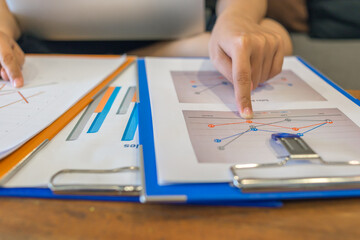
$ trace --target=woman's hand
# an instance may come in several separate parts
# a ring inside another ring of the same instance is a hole
[[[24,53],[18,45],[14,40],[4,33],[0,31],[0,76],[3,80],[7,81],[11,81],[12,85],[15,87],[19,87],[23,86],[24,81],[21,69],[24,63],[25,57]]]
[[[260,84],[281,72],[284,56],[284,43],[283,36],[276,31],[272,31],[271,27],[279,24],[271,20],[264,19],[261,23],[257,23],[250,19],[240,16],[238,11],[230,11],[224,11],[218,18],[210,39],[209,46],[209,55],[214,64],[217,68],[227,79],[233,83],[234,87],[237,106],[242,117],[247,118],[251,118],[253,114],[251,100],[251,91]]]

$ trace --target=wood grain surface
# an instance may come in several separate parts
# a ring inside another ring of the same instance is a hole
[[[360,233],[360,199],[322,200],[287,202],[280,208],[253,208],[198,206],[184,206],[160,205],[112,202],[73,201],[25,199],[4,199],[0,200],[0,239],[138,239],[328,239],[360,239]]]
[[[280,208],[253,208],[175,205],[146,204],[111,202],[105,202],[9,198],[0,198],[0,240],[15,239],[34,239],[38,240],[47,239],[180,239],[313,239],[360,239],[360,199],[341,199],[301,201],[286,201],[284,206]],[[348,91],[360,99],[360,91]]]

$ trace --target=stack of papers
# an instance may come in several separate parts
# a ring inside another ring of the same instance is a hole
[[[96,96],[92,103],[77,116],[51,141],[40,151],[16,174],[3,186],[8,187],[47,187],[51,178],[57,173],[65,169],[96,170],[106,170],[131,166],[138,166],[138,120],[137,111],[138,105],[137,101],[136,74],[136,66],[131,66],[118,76],[112,83]],[[63,174],[55,179],[54,184],[63,185],[85,184],[90,185],[125,185],[140,184],[140,177],[139,173],[130,173],[91,174],[91,173],[74,174]],[[36,174],[33,173],[36,168]]]
[[[24,87],[17,89],[12,87],[10,83],[5,81],[0,81],[0,159],[5,157],[11,153],[42,130],[47,127],[100,83],[109,75],[125,62],[125,57],[109,58],[83,57],[47,56],[27,56],[23,68],[23,73],[25,81]]]

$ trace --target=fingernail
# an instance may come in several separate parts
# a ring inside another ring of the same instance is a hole
[[[22,82],[19,78],[15,78],[17,79],[14,79],[13,83],[14,87],[16,87],[17,88],[22,86],[23,85]]]
[[[242,117],[248,119],[253,117],[253,114],[250,108],[249,107],[245,107],[247,108],[244,108],[241,114]]]

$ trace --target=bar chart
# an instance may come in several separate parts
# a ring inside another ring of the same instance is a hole
[[[138,104],[136,101],[136,87],[132,86],[125,88],[121,86],[110,86],[98,95],[83,113],[78,121],[68,136],[66,141],[75,141],[85,134],[95,134],[101,132],[102,127],[108,120],[110,125],[111,124],[116,121],[124,125],[124,130],[121,134],[121,141],[131,141],[134,139],[138,124]],[[121,94],[124,88],[126,90],[125,94]]]

